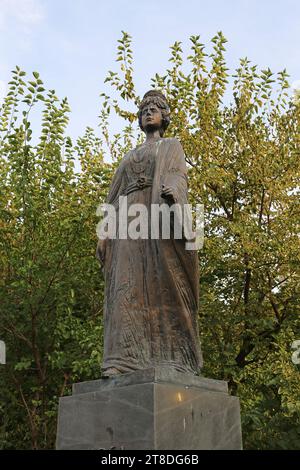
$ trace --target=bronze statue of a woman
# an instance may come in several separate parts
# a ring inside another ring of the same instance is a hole
[[[104,328],[104,351],[102,371],[104,377],[111,377],[120,374],[157,366],[173,367],[178,371],[199,374],[202,364],[202,359],[197,325],[198,305],[198,262],[197,251],[185,249],[185,239],[145,238],[131,239],[118,236],[121,228],[117,221],[116,237],[99,240],[96,255],[103,266],[105,278]],[[127,153],[119,165],[110,187],[107,203],[114,205],[117,213],[120,209],[120,196],[126,196],[128,208],[133,204],[141,204],[147,208],[150,217],[150,209],[153,204],[187,204],[187,172],[183,150],[179,141],[174,138],[162,138],[169,123],[170,110],[163,94],[155,89],[145,94],[140,106],[138,115],[140,127],[146,135],[145,142]]]

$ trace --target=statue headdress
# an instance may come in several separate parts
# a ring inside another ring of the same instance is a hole
[[[143,130],[141,122],[141,118],[142,110],[146,104],[152,103],[156,105],[161,111],[163,119],[161,132],[160,133],[162,137],[170,122],[170,109],[166,98],[162,92],[158,90],[153,90],[146,92],[140,104],[138,114],[139,124],[142,130]]]

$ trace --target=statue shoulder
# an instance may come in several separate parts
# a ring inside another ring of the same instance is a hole
[[[179,145],[181,146],[180,140],[177,139],[177,137],[164,137],[163,141],[170,143],[168,144]]]
[[[163,140],[170,145],[172,145],[178,148],[182,148],[181,142],[180,142],[178,138],[174,137],[169,137],[171,138],[164,138]]]
[[[113,164],[114,168],[113,181],[114,182],[118,181],[122,176],[127,164],[128,159],[127,155],[129,154],[127,152],[118,162],[114,163]]]
[[[129,151],[120,159],[117,169],[118,170],[120,171],[121,170],[125,167],[128,162],[130,158],[130,153],[131,155],[132,150]]]
[[[125,164],[129,161],[131,153],[134,151],[132,150],[131,150],[127,152],[122,159],[121,162],[124,165]]]

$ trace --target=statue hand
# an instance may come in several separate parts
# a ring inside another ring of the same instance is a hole
[[[161,188],[161,197],[167,199],[169,199],[176,203],[178,199],[177,194],[177,193],[174,187],[170,186],[166,186],[163,184]]]

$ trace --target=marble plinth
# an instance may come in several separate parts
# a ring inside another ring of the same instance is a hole
[[[73,395],[61,398],[59,406],[57,442],[56,449],[125,449],[163,450],[242,449],[242,444],[239,400],[235,397],[229,396],[226,382],[180,373],[166,367],[158,367],[117,376],[113,378],[73,384]]]

